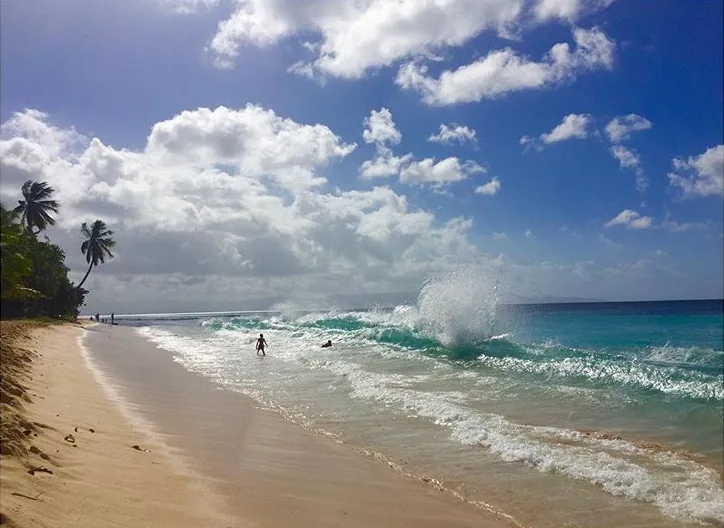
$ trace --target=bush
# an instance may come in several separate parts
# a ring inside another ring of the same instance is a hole
[[[64,264],[65,255],[61,248],[49,242],[40,241],[17,222],[16,216],[2,208],[0,229],[0,314],[4,317],[45,316],[55,318],[76,318],[84,301],[86,290],[75,288],[67,277],[68,269]]]

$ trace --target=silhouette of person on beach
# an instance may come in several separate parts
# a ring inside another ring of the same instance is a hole
[[[331,339],[325,343],[320,346],[323,348],[328,348],[332,346],[332,343]]]
[[[260,337],[257,339],[256,346],[257,355],[263,356],[267,355],[265,353],[265,347],[267,343],[264,338],[263,334],[260,334]]]
[[[97,313],[96,312],[95,317],[96,322],[98,322],[100,317],[99,313]]]
[[[111,323],[112,325],[116,324],[114,322],[114,313],[115,312],[111,313]]]

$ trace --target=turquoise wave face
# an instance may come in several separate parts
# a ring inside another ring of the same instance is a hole
[[[492,324],[484,331],[470,332],[450,322],[424,320],[414,313],[397,310],[389,313],[310,314],[291,320],[257,317],[212,318],[201,323],[209,331],[249,331],[277,329],[296,335],[311,331],[323,339],[353,343],[365,343],[417,353],[458,364],[462,368],[477,369],[537,379],[540,383],[560,381],[594,387],[619,387],[659,393],[675,397],[717,401],[724,400],[724,353],[715,347],[721,333],[721,317],[716,315],[662,317],[654,316],[607,317],[591,315],[557,315],[524,325],[508,323],[510,333],[495,335]]]

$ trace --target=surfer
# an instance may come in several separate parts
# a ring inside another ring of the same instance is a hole
[[[320,346],[323,348],[327,348],[332,346],[332,342],[331,339],[325,343]]]
[[[256,346],[257,355],[263,356],[267,355],[265,353],[265,347],[267,344],[264,338],[263,334],[260,334],[260,337],[257,339]]]

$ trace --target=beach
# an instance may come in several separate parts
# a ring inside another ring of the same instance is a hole
[[[389,464],[284,419],[280,414],[259,408],[248,396],[224,390],[172,361],[129,328],[101,325],[13,326],[3,322],[3,364],[13,366],[9,374],[20,388],[10,403],[3,393],[3,420],[13,413],[23,418],[15,424],[16,434],[3,437],[0,508],[8,526],[221,526],[420,526],[424,527],[517,526],[514,521],[481,505],[473,506],[436,487],[431,479],[410,478]]]
[[[143,412],[144,420],[157,425],[173,448],[194,454],[193,461],[232,482],[237,471],[267,479],[268,475],[254,461],[267,459],[265,449],[284,453],[286,437],[303,430],[333,441],[345,454],[353,450],[391,465],[395,472],[440,488],[478,508],[527,527],[556,528],[563,526],[673,528],[724,523],[724,491],[722,487],[722,318],[720,301],[498,306],[477,304],[453,308],[435,296],[420,302],[388,309],[331,309],[311,311],[289,308],[259,312],[122,315],[117,319],[122,326],[135,326],[131,333],[113,329],[87,333],[87,343],[103,371],[129,391],[125,399],[143,408],[143,401],[157,402]],[[284,432],[267,435],[263,416],[284,417]],[[311,475],[329,458],[317,446],[311,466],[303,470]],[[262,332],[269,345],[265,359],[254,355],[254,343]],[[266,412],[251,414],[254,424],[250,429],[240,400]],[[123,344],[123,355],[99,345],[110,339]],[[187,420],[189,409],[204,409],[203,419]],[[292,458],[274,471],[299,463]],[[236,437],[238,445],[228,446],[227,436]],[[319,347],[331,338],[333,347]]]

